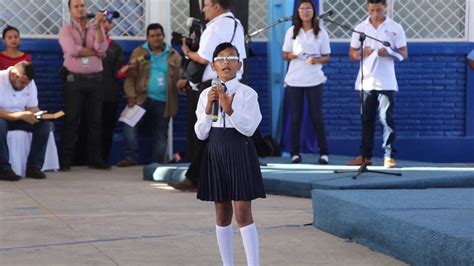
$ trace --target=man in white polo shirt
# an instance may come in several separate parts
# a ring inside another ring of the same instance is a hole
[[[382,146],[385,151],[384,158],[384,166],[388,168],[392,168],[396,166],[395,155],[396,151],[394,147],[395,135],[395,124],[393,116],[394,110],[394,95],[398,88],[395,72],[394,63],[395,60],[402,60],[408,57],[408,53],[405,33],[401,25],[395,22],[386,15],[387,7],[386,0],[368,0],[368,9],[369,17],[363,22],[356,26],[355,31],[363,32],[368,35],[390,44],[390,48],[385,47],[379,42],[366,37],[362,49],[358,33],[353,33],[351,38],[349,56],[352,59],[358,61],[364,56],[364,78],[361,85],[361,70],[355,84],[356,90],[363,90],[362,104],[363,106],[361,144],[361,155],[350,161],[346,164],[353,165],[360,165],[363,163],[370,165],[372,156],[375,130],[375,121],[377,110],[383,129],[383,142]],[[392,55],[399,55],[397,59]]]
[[[9,163],[9,153],[7,143],[7,134],[9,130],[23,130],[33,133],[31,148],[28,158],[27,165],[26,176],[31,178],[40,179],[46,178],[46,175],[40,170],[44,162],[46,149],[51,127],[51,121],[37,120],[35,113],[41,111],[38,107],[37,90],[34,80],[35,72],[33,65],[25,61],[18,63],[14,66],[0,72],[0,180],[16,181],[22,178],[13,172]]]

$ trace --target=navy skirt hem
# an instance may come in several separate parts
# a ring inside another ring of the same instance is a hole
[[[209,135],[209,140],[206,145],[204,151],[198,187],[197,198],[204,201],[213,201],[217,202],[226,201],[249,201],[258,198],[266,198],[258,156],[253,141],[248,137],[243,135],[233,128],[212,128]]]

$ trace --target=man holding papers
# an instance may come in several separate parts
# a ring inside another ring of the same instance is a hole
[[[353,32],[350,44],[349,57],[354,60],[359,61],[363,55],[365,64],[362,67],[364,71],[364,78],[362,84],[360,70],[355,84],[356,90],[363,90],[362,95],[363,115],[362,113],[361,155],[352,160],[347,163],[349,165],[360,165],[364,163],[370,166],[372,156],[375,128],[375,121],[377,110],[383,129],[383,142],[382,146],[385,151],[384,158],[384,166],[388,168],[396,167],[395,156],[396,151],[394,147],[395,135],[395,124],[393,116],[394,112],[394,96],[398,88],[395,72],[394,61],[400,61],[407,57],[408,53],[405,33],[401,25],[395,22],[386,15],[387,5],[386,0],[368,0],[368,9],[369,17],[364,21],[355,27],[355,31],[362,32],[368,35],[390,44],[390,47],[386,47],[379,42],[369,38],[365,38],[364,47],[360,47],[359,33]]]
[[[132,166],[137,164],[138,151],[137,128],[145,118],[150,119],[153,131],[152,160],[159,163],[165,162],[166,149],[168,134],[168,129],[169,119],[176,114],[177,108],[177,95],[176,84],[181,74],[181,57],[177,52],[164,43],[164,34],[163,27],[157,23],[152,23],[147,28],[147,42],[134,50],[130,58],[132,60],[149,55],[151,60],[142,60],[142,63],[135,65],[131,68],[125,81],[124,88],[127,99],[127,108],[122,114],[120,121],[124,122],[123,130],[124,134],[125,148],[126,158],[118,163],[117,166],[122,167]],[[137,105],[142,108],[136,108]]]

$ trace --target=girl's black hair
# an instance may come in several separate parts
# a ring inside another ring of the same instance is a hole
[[[20,34],[20,33],[18,29],[12,26],[8,25],[7,26],[3,31],[2,34],[2,39],[5,39],[7,32],[13,30],[17,32],[19,36]]]
[[[313,17],[311,18],[311,22],[313,30],[314,35],[317,36],[319,33],[320,29],[319,25],[319,21],[317,18],[316,13],[316,9],[312,1],[310,0],[300,0],[298,3],[296,10],[295,8],[295,13],[293,17],[293,25],[294,23],[293,35],[292,39],[296,39],[297,36],[299,32],[303,25],[303,22],[299,16],[298,10],[300,7],[302,3],[310,3],[314,11],[313,12]]]
[[[228,48],[231,48],[235,50],[237,54],[237,55],[240,59],[240,55],[238,50],[232,43],[228,42],[225,42],[218,45],[217,46],[214,51],[213,54],[212,62],[214,62],[214,58],[217,57],[220,52]]]

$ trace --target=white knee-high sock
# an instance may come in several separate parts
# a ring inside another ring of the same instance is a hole
[[[259,242],[257,229],[254,223],[250,224],[250,225],[240,228],[240,231],[245,251],[247,261],[247,265],[252,266],[259,266]]]
[[[222,261],[224,266],[231,266],[234,264],[233,259],[233,233],[232,224],[229,225],[224,227],[223,227],[216,225],[216,233],[218,245]]]

